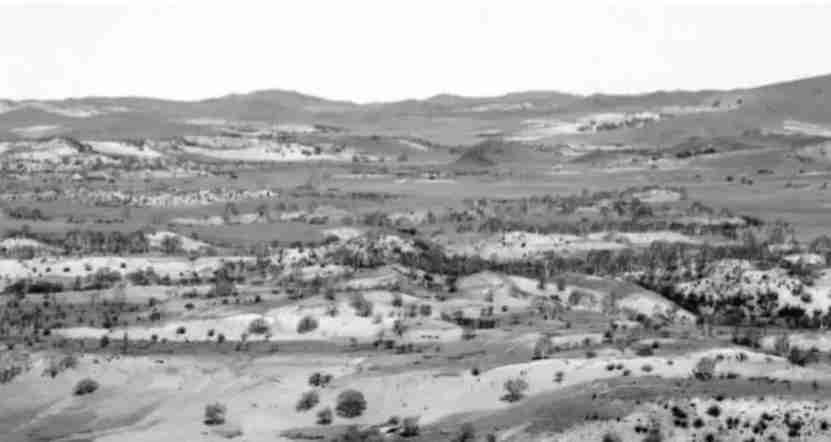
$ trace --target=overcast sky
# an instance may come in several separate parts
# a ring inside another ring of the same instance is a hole
[[[521,90],[557,90],[582,93],[630,93],[666,89],[728,88],[750,86],[831,72],[831,3],[735,1],[728,7],[721,2],[618,1],[610,3],[578,1],[399,0],[187,1],[20,1],[0,0],[0,97],[16,99],[104,95],[135,95],[182,99],[196,99],[260,89],[290,89],[331,98],[364,102],[424,97],[439,93],[483,96]]]

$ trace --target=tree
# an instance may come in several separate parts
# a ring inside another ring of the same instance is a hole
[[[344,418],[354,418],[362,415],[366,408],[367,404],[363,394],[359,391],[351,389],[342,392],[337,396],[336,413],[337,415]]]
[[[822,235],[812,240],[810,244],[808,249],[811,253],[815,253],[821,255],[826,258],[827,262],[831,256],[831,237],[826,235]]]
[[[318,321],[311,316],[307,315],[302,318],[299,322],[297,326],[297,333],[302,334],[310,332],[314,330],[318,327]]]
[[[269,325],[265,318],[260,317],[255,319],[250,322],[248,327],[249,333],[257,335],[261,335],[266,334],[270,331]]]
[[[224,424],[226,418],[226,414],[227,410],[226,406],[218,402],[216,403],[206,405],[204,413],[204,423],[207,425],[219,425]]]
[[[183,250],[182,241],[181,237],[177,235],[165,235],[162,240],[161,245],[162,251],[166,254],[171,255],[179,253]]]
[[[552,346],[550,338],[546,336],[541,336],[536,342],[533,350],[533,354],[532,359],[537,360],[546,358],[551,351],[552,350]]]
[[[369,301],[360,293],[356,293],[356,294],[352,296],[350,303],[354,310],[356,315],[360,317],[367,317],[371,316],[373,309],[373,304]]]
[[[694,378],[703,381],[708,381],[713,379],[715,373],[716,361],[715,359],[708,357],[702,357],[698,362],[692,372]]]
[[[503,401],[511,402],[515,402],[520,400],[523,396],[525,391],[529,388],[527,381],[521,378],[514,378],[506,381],[503,386],[506,391],[506,393],[502,398]]]

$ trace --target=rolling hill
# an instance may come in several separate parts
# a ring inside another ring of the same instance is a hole
[[[646,125],[540,137],[533,141],[546,144],[575,140],[592,143],[626,143],[650,145],[673,145],[691,136],[707,137],[730,136],[747,130],[760,129],[782,130],[785,121],[823,126],[831,124],[831,101],[827,98],[831,87],[831,74],[747,89],[687,91],[662,91],[633,95],[598,94],[583,96],[552,91],[526,91],[491,97],[470,97],[442,94],[425,99],[363,104],[345,101],[335,101],[291,91],[265,90],[194,101],[178,101],[137,97],[91,97],[44,101],[29,100],[19,101],[3,100],[0,106],[0,139],[26,138],[26,128],[48,126],[58,134],[85,138],[170,137],[203,132],[208,121],[242,121],[317,124],[333,125],[362,133],[380,133],[390,135],[422,136],[437,142],[474,145],[481,131],[509,135],[521,130],[526,122],[551,119],[575,122],[615,113],[652,112],[666,117]]]

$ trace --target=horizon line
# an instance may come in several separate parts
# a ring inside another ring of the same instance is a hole
[[[715,92],[731,92],[775,86],[831,76],[831,72],[788,79],[747,86],[740,86],[728,88],[689,88],[657,89],[634,92],[620,92],[598,91],[587,93],[572,92],[558,89],[517,89],[501,93],[482,95],[466,95],[449,92],[437,92],[422,98],[414,97],[386,100],[377,100],[361,101],[349,99],[331,98],[321,94],[305,92],[296,89],[268,88],[251,89],[246,92],[237,92],[233,91],[218,95],[213,95],[192,99],[181,99],[150,95],[139,95],[135,94],[115,95],[106,94],[98,95],[65,96],[58,98],[27,98],[17,99],[0,97],[0,101],[19,103],[34,102],[57,102],[75,100],[138,99],[187,103],[196,103],[211,100],[224,99],[235,96],[245,96],[268,92],[281,92],[331,102],[339,102],[359,106],[367,106],[400,103],[410,101],[427,101],[444,96],[470,100],[499,99],[514,95],[534,93],[543,93],[567,95],[577,98],[589,98],[599,96],[626,97],[643,96],[664,93],[692,93]]]

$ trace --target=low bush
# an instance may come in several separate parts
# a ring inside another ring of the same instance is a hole
[[[296,411],[301,412],[307,411],[315,407],[319,402],[319,396],[317,392],[313,390],[306,392],[302,394],[300,399],[296,405]]]
[[[316,423],[319,425],[327,425],[331,424],[333,419],[333,415],[332,411],[330,407],[327,407],[317,412],[317,419]]]
[[[313,317],[308,315],[303,317],[300,321],[297,326],[297,332],[300,334],[308,333],[318,328],[318,321]]]
[[[407,417],[403,420],[399,434],[403,437],[413,437],[419,435],[420,430],[418,422],[419,417]]]
[[[62,372],[68,369],[72,369],[76,368],[78,364],[78,360],[76,356],[72,355],[65,355],[58,359],[54,359],[50,360],[49,365],[44,370],[44,376],[49,376],[53,378]]]
[[[75,386],[73,390],[73,395],[79,396],[94,393],[99,387],[99,383],[91,378],[86,378],[79,381]]]
[[[379,431],[377,428],[370,428],[363,430],[359,430],[357,426],[350,426],[345,430],[346,431],[330,440],[333,442],[383,442],[387,440]]]
[[[652,347],[646,346],[640,346],[636,351],[636,355],[639,356],[643,357],[652,356],[654,355],[654,350]]]
[[[269,333],[270,327],[268,323],[265,318],[256,318],[249,323],[248,329],[249,333],[253,335],[261,335]]]
[[[468,422],[463,424],[460,428],[459,433],[451,440],[454,442],[474,442],[476,439],[475,428],[472,424]]]
[[[225,423],[227,409],[225,405],[217,402],[217,403],[210,404],[206,405],[204,412],[204,423],[207,425],[220,425]]]
[[[702,357],[698,362],[693,370],[692,374],[695,379],[703,381],[708,381],[713,379],[715,373],[716,361],[715,359],[708,357]]]
[[[358,294],[353,295],[350,301],[350,304],[355,311],[355,314],[360,317],[368,317],[372,315],[373,308],[373,304],[369,301],[361,294],[357,293]]]
[[[326,387],[331,381],[333,377],[331,374],[327,374],[319,372],[315,372],[309,377],[308,381],[309,385],[316,387]]]
[[[810,364],[815,363],[819,361],[819,353],[817,349],[813,349],[805,350],[795,346],[790,348],[790,350],[787,355],[787,358],[789,362],[796,365],[803,366]]]
[[[606,432],[602,438],[602,442],[623,442],[623,439],[616,433],[610,432]]]

